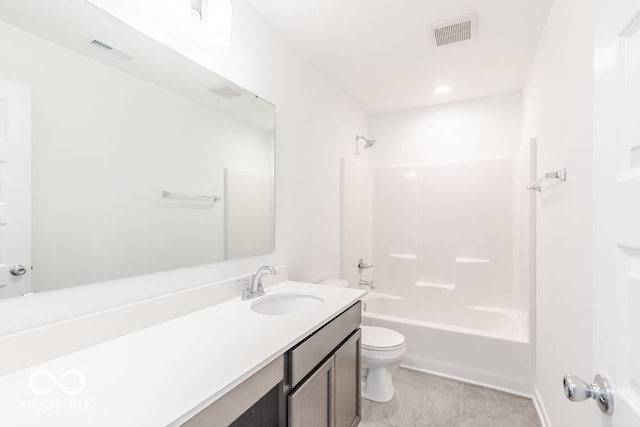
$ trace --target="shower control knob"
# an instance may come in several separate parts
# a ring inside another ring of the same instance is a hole
[[[360,274],[362,273],[362,270],[371,268],[374,266],[372,265],[365,264],[363,258],[360,258],[357,267]]]
[[[602,412],[609,415],[613,413],[613,394],[608,379],[602,374],[597,374],[594,378],[594,382],[589,384],[575,375],[568,374],[563,377],[563,384],[565,395],[568,399],[574,402],[578,402],[586,400],[590,398],[594,399]]]
[[[19,276],[23,275],[27,272],[26,268],[23,265],[19,264],[15,264],[17,265],[12,265],[9,270],[10,274],[14,276]]]

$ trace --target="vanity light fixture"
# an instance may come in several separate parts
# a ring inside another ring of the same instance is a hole
[[[442,94],[447,93],[451,91],[451,87],[447,85],[441,85],[433,88],[433,92],[437,94]]]
[[[232,4],[231,0],[163,0],[165,11],[172,16],[179,19],[184,19],[191,18],[201,22],[193,25],[198,25],[199,29],[203,29],[206,41],[214,45],[221,46],[229,46],[231,38],[232,14]]]
[[[231,0],[206,0],[205,19],[205,34],[206,40],[212,44],[219,46],[229,46],[231,39],[232,15],[233,8]]]
[[[164,8],[167,13],[177,18],[183,19],[190,18],[198,20],[202,20],[202,6],[203,0],[164,0]]]

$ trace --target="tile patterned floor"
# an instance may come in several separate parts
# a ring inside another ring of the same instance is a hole
[[[362,421],[359,427],[541,427],[533,402],[526,398],[499,391],[406,369],[400,368],[394,372],[395,397],[389,402],[381,404],[362,399]]]

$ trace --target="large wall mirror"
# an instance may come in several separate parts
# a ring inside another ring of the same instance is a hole
[[[0,3],[0,296],[8,297],[90,283],[274,252],[274,162],[275,110],[271,104],[141,34],[84,1],[45,2],[34,0],[11,0]]]

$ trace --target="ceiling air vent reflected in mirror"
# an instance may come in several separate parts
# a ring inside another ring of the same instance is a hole
[[[96,39],[93,40],[88,43],[94,47],[104,52],[117,57],[124,60],[129,61],[135,58],[128,53],[119,49],[113,47],[106,43]]]
[[[477,29],[478,13],[472,13],[455,19],[438,23],[432,27],[434,40],[436,47],[439,47],[469,40],[476,37]]]
[[[240,90],[227,85],[219,87],[209,88],[209,91],[217,95],[226,99],[230,99],[235,98],[244,94],[245,93]]]

